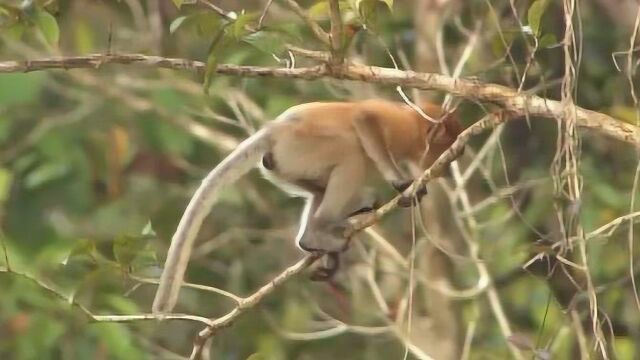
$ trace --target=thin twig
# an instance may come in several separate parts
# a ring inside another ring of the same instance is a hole
[[[86,307],[75,300],[72,296],[66,295],[53,286],[33,275],[23,272],[12,270],[6,267],[0,267],[0,273],[6,273],[28,280],[58,298],[78,309],[88,317],[90,321],[99,322],[130,322],[144,320],[182,320],[199,322],[207,325],[211,324],[211,320],[203,317],[185,314],[144,314],[122,315],[97,315],[92,312]]]
[[[182,287],[195,289],[215,293],[227,297],[231,299],[238,304],[242,302],[243,298],[227,291],[215,287],[183,282],[181,286]],[[130,277],[134,280],[144,283],[159,285],[159,279],[145,278],[132,275]]]
[[[257,25],[258,29],[261,29],[263,25],[263,22],[267,14],[269,9],[273,2],[273,0],[268,0],[268,1],[265,7],[262,12]]]
[[[283,0],[309,27],[319,41],[330,47],[331,45],[331,41],[328,34],[323,30],[295,0]]]

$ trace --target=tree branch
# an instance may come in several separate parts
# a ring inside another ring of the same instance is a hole
[[[342,51],[343,33],[343,27],[340,10],[339,1],[337,0],[329,0],[330,11],[331,25],[331,40],[332,64],[338,65],[343,63],[344,59]]]
[[[220,74],[253,77],[293,78],[307,80],[313,80],[326,77],[390,85],[397,85],[425,90],[438,90],[469,99],[496,103],[515,116],[528,115],[562,119],[563,108],[560,102],[521,92],[502,85],[481,82],[471,79],[455,78],[434,73],[422,73],[349,63],[344,66],[329,70],[323,65],[291,69],[227,64],[219,64],[215,72]],[[0,73],[28,72],[52,69],[99,68],[106,64],[141,65],[156,68],[165,68],[203,73],[206,67],[203,62],[185,59],[150,56],[139,54],[95,54],[83,56],[48,58],[33,60],[0,62]],[[579,126],[602,132],[606,135],[640,148],[640,128],[618,120],[608,115],[575,106],[576,119]]]
[[[145,320],[182,320],[199,322],[208,325],[212,324],[212,321],[204,317],[186,314],[143,314],[121,315],[97,315],[80,303],[75,300],[72,296],[68,296],[46,282],[28,273],[13,270],[6,267],[0,267],[0,273],[6,273],[29,281],[56,297],[74,307],[78,308],[82,313],[86,315],[89,320],[95,322],[129,322]]]
[[[312,254],[306,256],[295,264],[286,269],[267,284],[263,286],[251,295],[241,300],[237,306],[225,315],[210,322],[212,323],[199,332],[195,340],[190,359],[198,359],[201,357],[204,345],[208,339],[215,335],[218,330],[229,326],[241,315],[247,310],[252,308],[259,304],[265,296],[270,294],[280,285],[292,277],[298,274],[306,269],[322,256],[320,255]]]

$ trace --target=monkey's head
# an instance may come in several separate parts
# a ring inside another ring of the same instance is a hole
[[[437,109],[437,112],[430,108],[432,106],[425,106],[423,110],[440,122],[436,124],[430,123],[426,130],[426,139],[425,150],[420,160],[420,167],[427,170],[438,158],[441,154],[450,148],[460,134],[464,129],[458,118],[456,111],[450,113],[444,114],[440,108]],[[445,175],[446,169],[445,172],[434,174],[437,176]],[[464,148],[456,157],[460,156],[464,152]]]

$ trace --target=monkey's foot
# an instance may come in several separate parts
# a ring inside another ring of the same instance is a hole
[[[331,281],[339,269],[340,265],[340,254],[337,252],[330,252],[325,255],[326,262],[320,267],[314,270],[310,277],[311,281]]]
[[[298,245],[304,250],[310,252],[318,252],[327,253],[344,251],[348,247],[348,242],[344,235],[347,229],[348,223],[342,222],[315,228],[307,228],[304,233],[298,241]]]
[[[427,195],[427,190],[426,185],[422,184],[417,190],[414,197],[408,196],[402,196],[397,204],[401,207],[410,207],[419,203],[423,196]],[[413,182],[412,180],[404,180],[400,181],[392,182],[392,186],[401,194],[410,187]]]

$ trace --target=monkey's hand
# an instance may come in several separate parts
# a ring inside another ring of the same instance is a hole
[[[401,207],[410,207],[419,203],[423,196],[427,195],[427,190],[426,185],[422,184],[416,192],[414,197],[402,195],[397,204]],[[397,182],[392,182],[392,186],[400,193],[402,194],[406,189],[410,187],[413,182],[412,180],[404,180]]]

